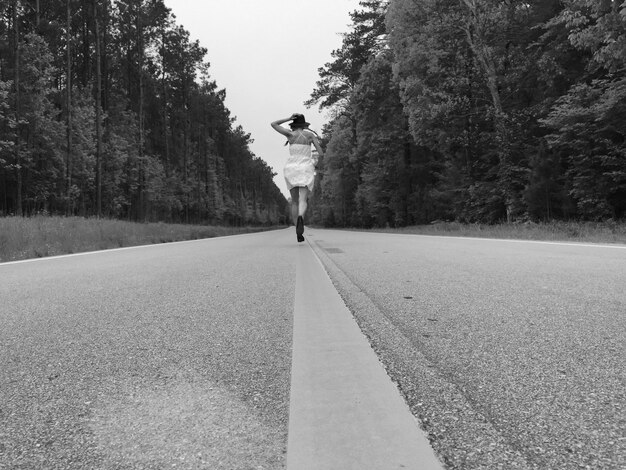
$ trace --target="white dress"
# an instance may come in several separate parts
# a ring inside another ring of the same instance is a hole
[[[289,191],[294,187],[308,187],[312,192],[314,183],[316,159],[311,150],[312,139],[314,133],[307,130],[298,129],[293,131],[292,138],[289,139],[289,149],[290,155],[284,167],[284,177]]]

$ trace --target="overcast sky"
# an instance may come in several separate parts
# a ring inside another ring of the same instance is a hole
[[[331,60],[331,52],[341,46],[341,33],[348,32],[350,23],[349,13],[359,8],[357,0],[164,0],[176,17],[176,22],[190,32],[192,40],[197,40],[208,51],[205,60],[210,61],[210,74],[220,88],[226,88],[226,105],[234,118],[254,140],[251,149],[254,154],[264,159],[278,175],[273,179],[284,194],[288,195],[281,170],[289,153],[284,138],[270,127],[271,121],[290,116],[294,112],[304,113],[313,130],[320,132],[327,118],[315,108],[306,109],[303,103],[309,98],[318,78],[318,68]]]

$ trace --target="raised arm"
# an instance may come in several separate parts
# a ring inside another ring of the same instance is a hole
[[[291,131],[280,125],[286,122],[291,121],[294,119],[294,115],[293,115],[288,118],[280,119],[275,121],[271,123],[271,125],[275,130],[281,134],[285,135],[287,137],[291,137]]]

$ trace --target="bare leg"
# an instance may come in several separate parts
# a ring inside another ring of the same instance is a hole
[[[291,209],[292,221],[295,226],[297,218],[299,207],[299,189],[301,188],[295,187],[290,189],[291,199]]]
[[[308,197],[310,192],[308,188],[309,187],[299,187],[299,194],[298,215],[300,216],[304,216],[308,206],[307,201],[308,203]]]

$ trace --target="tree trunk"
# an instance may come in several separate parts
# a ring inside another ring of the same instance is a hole
[[[108,56],[107,52],[108,48],[109,12],[109,0],[104,0],[102,4],[102,17],[103,21],[102,44],[101,50],[105,52],[101,53],[102,59],[102,71],[101,78],[103,90],[102,99],[102,109],[105,113],[108,111],[109,95],[109,89]],[[105,126],[105,132],[106,130],[106,124]]]
[[[137,15],[136,19],[138,50],[138,65],[139,95],[138,110],[139,132],[139,170],[138,174],[139,182],[139,207],[138,216],[141,221],[145,216],[144,208],[145,210],[145,171],[143,162],[144,142],[144,82],[143,78],[144,56],[145,53],[144,48],[143,27],[141,15],[142,5],[142,0],[137,0]]]
[[[161,82],[163,98],[162,101],[163,127],[164,163],[166,179],[170,177],[170,158],[169,149],[170,145],[169,140],[169,134],[168,113],[167,109],[168,101],[168,91],[166,79],[165,62],[164,58],[162,56],[162,78]],[[162,34],[163,49],[165,46],[165,34]]]
[[[481,26],[481,19],[476,0],[459,0],[466,6],[469,16],[468,23],[464,29],[469,46],[477,60],[478,64],[484,73],[487,87],[491,96],[494,113],[494,127],[499,142],[500,166],[499,171],[501,188],[503,192],[507,218],[507,222],[511,222],[515,197],[514,197],[509,176],[511,172],[510,139],[507,127],[507,116],[503,108],[499,90],[496,63],[491,48],[486,42],[485,33]]]
[[[185,195],[185,223],[189,224],[189,201],[190,203],[188,186],[189,168],[188,170],[189,164],[188,160],[189,158],[188,152],[189,146],[189,119],[187,107],[185,104],[185,122],[184,126],[183,159],[183,179]],[[186,99],[184,101],[186,104]]]
[[[90,39],[91,41],[91,26],[89,23],[90,20],[88,12],[88,5],[80,5],[83,10],[82,17],[82,66],[80,74],[81,74],[81,84],[83,88],[87,87],[91,78],[90,75],[91,70],[89,60],[91,48]]]
[[[66,0],[66,44],[67,54],[66,59],[67,65],[66,76],[66,95],[67,117],[66,123],[67,127],[66,144],[67,144],[66,165],[67,195],[67,207],[66,211],[69,216],[73,211],[73,206],[71,198],[72,174],[72,95],[71,91],[72,81],[71,72],[72,68],[71,59],[71,15],[70,0]]]
[[[102,214],[102,133],[101,110],[101,96],[102,92],[101,81],[101,57],[100,42],[99,19],[97,5],[97,0],[93,0],[93,10],[95,41],[96,65],[96,98],[95,102],[96,120],[96,212],[99,219]]]
[[[19,217],[23,215],[22,202],[22,176],[20,146],[21,148],[20,129],[20,62],[19,39],[19,23],[18,12],[19,0],[14,0],[13,5],[12,19],[14,31],[14,76],[15,98],[15,121],[16,125],[15,136],[15,153],[17,185],[16,204],[16,213]]]
[[[182,91],[184,115],[183,140],[183,183],[185,195],[185,207],[184,211],[185,217],[185,223],[189,224],[189,197],[188,182],[189,172],[188,168],[189,164],[189,126],[190,122],[188,102],[188,97],[186,85],[186,76],[183,74],[182,82],[183,81]]]

